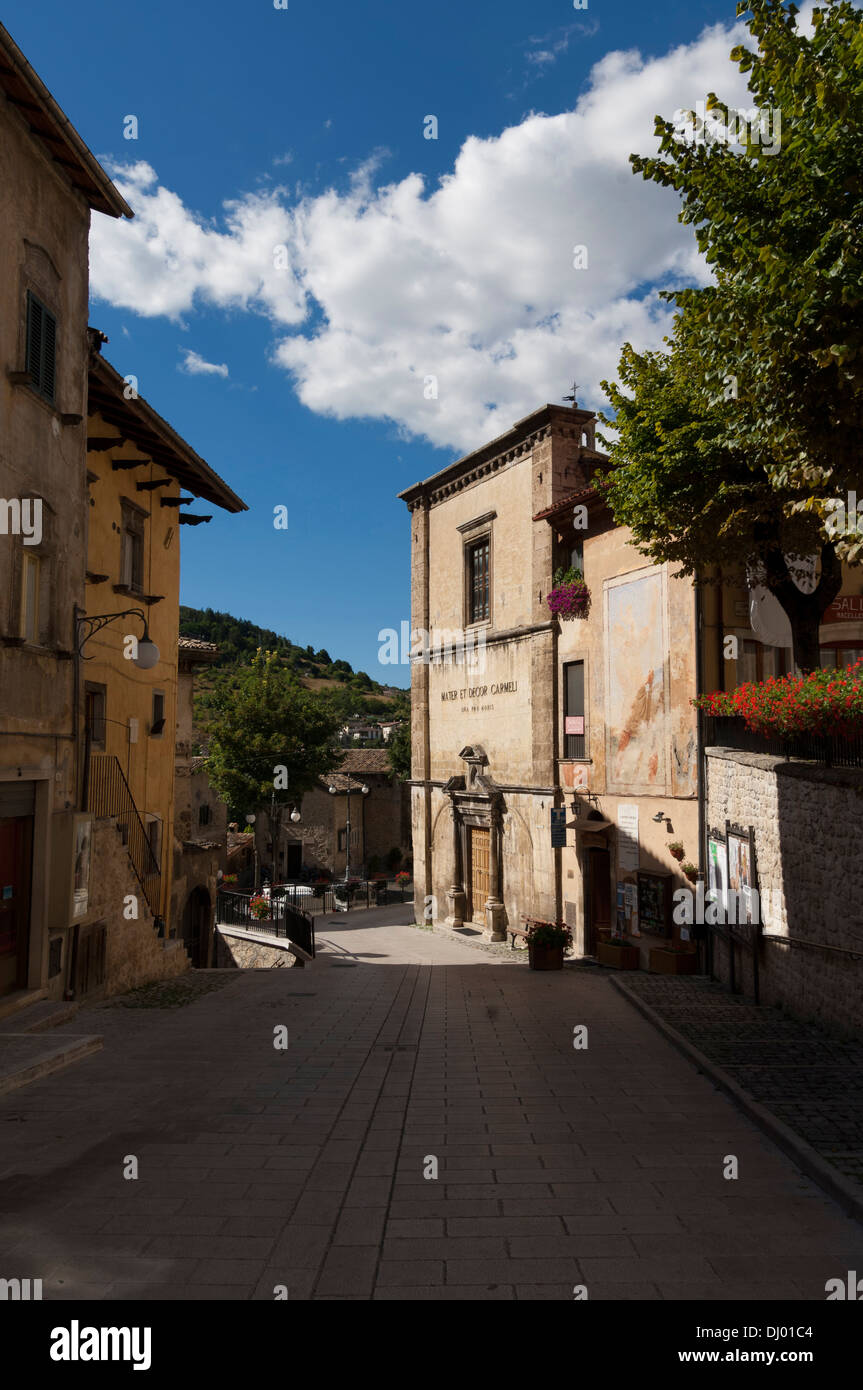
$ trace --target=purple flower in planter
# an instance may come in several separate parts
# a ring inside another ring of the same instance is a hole
[[[588,587],[583,579],[578,579],[570,583],[563,583],[551,590],[547,596],[547,604],[553,616],[568,617],[577,617],[584,616],[589,608],[590,594]]]

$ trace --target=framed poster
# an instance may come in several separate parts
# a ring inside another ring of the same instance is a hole
[[[87,915],[89,909],[90,879],[92,848],[92,820],[90,816],[75,816],[73,834],[73,864],[72,913],[73,921]]]
[[[754,833],[751,827],[747,832],[729,825],[726,832],[727,842],[727,859],[728,919],[729,925],[753,924],[758,916],[757,908],[752,900],[755,888]]]
[[[564,731],[566,735],[584,735],[585,729],[585,719],[583,715],[581,716],[565,716],[565,729]]]
[[[668,936],[672,936],[672,923],[670,905],[671,876],[640,872],[638,876],[638,915],[641,929],[649,934]]]

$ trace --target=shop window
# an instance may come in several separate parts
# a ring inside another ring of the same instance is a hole
[[[780,677],[788,674],[789,668],[788,653],[787,648],[768,646],[754,639],[742,639],[739,644],[738,661],[738,684],[764,681],[772,677]]]
[[[846,669],[854,665],[863,658],[863,648],[853,647],[821,647],[820,652],[821,667],[825,669]]]

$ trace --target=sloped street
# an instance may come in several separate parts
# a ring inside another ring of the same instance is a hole
[[[44,1299],[273,1299],[282,1287],[291,1299],[572,1299],[580,1286],[590,1299],[823,1300],[825,1282],[862,1265],[861,1229],[811,1183],[596,971],[531,972],[522,962],[398,923],[404,908],[322,922],[317,961],[303,970],[197,973],[194,1000],[180,1007],[172,985],[80,1011],[73,1030],[104,1037],[104,1050],[0,1100],[0,1275],[43,1279]],[[572,1046],[578,1028],[587,1028],[586,1048]],[[288,1030],[287,1050],[274,1047],[280,1027]],[[734,1156],[739,1176],[724,1177]]]

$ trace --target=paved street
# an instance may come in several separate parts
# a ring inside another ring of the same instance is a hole
[[[532,973],[525,964],[398,924],[399,908],[321,923],[318,960],[306,969],[195,976],[201,995],[185,1007],[82,1009],[71,1028],[104,1036],[104,1051],[0,1100],[0,1277],[42,1277],[45,1298],[272,1299],[278,1285],[293,1299],[572,1299],[574,1286],[585,1285],[590,1299],[824,1299],[825,1280],[863,1267],[863,1233],[641,1017],[600,972]],[[588,1049],[573,1049],[573,1029],[587,1026]],[[272,1045],[278,1027],[289,1029],[287,1052]],[[729,1155],[740,1165],[737,1180],[722,1176]],[[123,1178],[132,1157],[138,1161],[138,1178]]]

